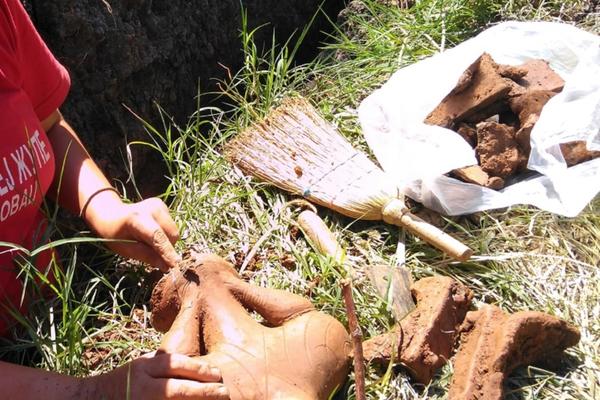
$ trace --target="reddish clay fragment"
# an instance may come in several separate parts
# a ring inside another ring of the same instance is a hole
[[[472,297],[472,292],[462,284],[448,277],[436,276],[418,280],[412,287],[412,292],[417,304],[416,309],[406,317],[389,333],[372,338],[363,343],[363,351],[366,359],[378,362],[388,362],[392,360],[402,363],[417,382],[427,384],[431,379],[437,369],[444,365],[451,355],[458,329],[469,307]]]
[[[478,143],[476,149],[480,164],[482,169],[491,176],[496,176],[505,178],[515,172],[525,156],[520,152],[515,137],[515,132],[513,128],[505,125],[493,122],[481,122],[477,127]]]
[[[460,123],[458,126],[457,133],[467,141],[472,148],[475,148],[477,143],[477,130],[473,127],[469,125],[464,123]]]
[[[561,151],[568,167],[584,162],[588,161],[592,159],[600,157],[600,151],[593,151],[587,150],[586,141],[575,141],[571,142],[560,144]]]
[[[484,171],[483,171],[479,165],[473,165],[453,170],[452,173],[457,177],[465,182],[477,184],[481,186],[486,186],[489,179],[489,175]]]
[[[555,92],[546,90],[528,90],[528,91],[519,96],[514,97],[509,99],[509,105],[512,111],[519,116],[520,123],[524,124],[532,114],[540,116],[542,109],[549,100],[557,94]]]
[[[510,108],[519,117],[520,126],[515,136],[520,148],[528,159],[531,148],[530,143],[530,134],[541,113],[542,109],[545,105],[557,93],[547,90],[539,90],[529,89],[522,94],[509,98],[509,104]]]
[[[490,177],[487,182],[486,187],[496,190],[499,190],[505,187],[505,181],[503,178],[495,176],[496,177]]]
[[[529,157],[531,150],[531,132],[535,124],[539,120],[539,115],[531,114],[527,119],[520,127],[515,134],[515,139],[521,151],[526,157],[526,161]],[[518,169],[524,169],[525,165],[522,164]]]
[[[468,82],[468,85],[459,81],[461,83],[459,91],[454,90],[447,96],[442,101],[425,119],[425,123],[432,125],[438,125],[444,127],[451,128],[456,124],[485,109],[508,94],[515,83],[509,79],[502,77],[498,71],[498,64],[495,63],[489,54],[485,53],[471,65],[467,71],[472,77],[468,80],[464,74],[460,79]]]
[[[525,90],[516,95],[510,96],[508,102],[510,108],[519,118],[519,128],[515,136],[519,145],[525,157],[525,162],[522,163],[519,169],[525,169],[527,160],[531,151],[531,132],[535,124],[538,120],[545,104],[561,90],[564,83],[561,77],[557,75],[550,69],[551,73],[547,72],[548,65],[545,61],[537,60],[538,62],[530,61],[527,65],[533,66],[532,71],[525,76],[530,78],[530,82],[520,81],[524,86]],[[540,68],[545,75],[540,75]]]
[[[516,82],[525,76],[529,71],[523,66],[517,66],[498,64],[498,70],[499,74],[504,77],[512,80]]]
[[[477,311],[468,313],[461,329],[461,344],[454,363],[454,374],[448,397],[451,400],[499,400],[503,398],[503,381],[516,368],[559,353],[578,342],[581,335],[575,327],[562,320],[544,313],[532,311],[518,312],[509,316],[496,306],[486,305]]]
[[[517,82],[519,85],[524,87],[528,90],[543,90],[555,92],[561,92],[564,86],[564,80],[555,71],[551,69],[547,61],[539,59],[533,59],[521,65],[520,67],[526,70],[527,74]]]
[[[229,263],[215,255],[195,255],[164,276],[154,290],[152,297],[152,323],[158,330],[167,331],[158,350],[170,353],[176,352],[198,356],[220,369],[232,400],[296,399],[300,400],[327,399],[342,385],[348,374],[351,348],[348,335],[342,324],[330,316],[315,310],[309,301],[299,296],[283,291],[257,287],[242,281]],[[245,309],[255,311],[264,318],[265,324],[258,323]]]
[[[462,92],[470,86],[473,82],[473,78],[479,66],[480,59],[478,59],[465,70],[459,78],[456,85],[453,89],[450,94],[454,95],[458,94]]]
[[[504,187],[504,180],[499,177],[491,177],[478,165],[473,165],[453,170],[452,173],[455,176],[465,182],[475,184],[493,189],[498,190]]]
[[[504,112],[508,109],[508,103],[503,99],[499,99],[499,100],[491,104],[475,113],[470,115],[464,119],[464,122],[474,125],[480,122],[488,120],[492,120]]]

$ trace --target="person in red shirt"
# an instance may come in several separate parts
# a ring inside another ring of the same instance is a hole
[[[79,215],[102,238],[128,240],[123,242],[110,242],[109,247],[120,255],[137,259],[166,271],[177,264],[180,257],[172,246],[178,239],[178,230],[162,200],[154,198],[133,204],[125,204],[91,158],[76,134],[58,111],[70,88],[69,75],[53,56],[35,29],[19,0],[0,0],[0,240],[31,249],[43,243],[45,220],[40,208],[46,195],[52,196],[60,205]],[[104,375],[86,378],[77,378],[7,363],[0,362],[1,397],[9,399],[201,399],[227,399],[229,394],[220,382],[220,372],[203,361],[177,354],[149,354]],[[22,290],[14,260],[18,253],[14,246],[3,246],[0,250],[0,334],[7,334],[7,306],[18,306]],[[48,265],[50,253],[35,260],[38,266]]]

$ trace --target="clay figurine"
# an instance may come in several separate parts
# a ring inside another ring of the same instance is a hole
[[[157,330],[165,332],[159,351],[180,353],[201,357],[222,370],[223,382],[228,389],[232,400],[259,400],[277,399],[302,400],[329,399],[334,392],[343,385],[349,371],[351,347],[348,334],[342,324],[332,317],[316,310],[308,300],[288,292],[254,286],[242,281],[229,263],[217,256],[196,254],[189,257],[176,269],[164,276],[154,289],[152,297],[152,324]],[[247,311],[256,311],[264,320],[262,324]]]

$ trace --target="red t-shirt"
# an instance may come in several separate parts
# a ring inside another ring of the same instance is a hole
[[[13,243],[32,249],[42,241],[45,221],[40,209],[44,197],[53,179],[55,167],[54,156],[50,143],[40,123],[62,104],[70,87],[69,75],[53,56],[35,29],[29,17],[18,0],[0,0],[0,241]],[[0,244],[0,303],[4,305],[10,303],[18,307],[22,289],[13,260],[18,252]],[[5,333],[7,326],[6,318],[8,311],[0,304],[0,334]],[[36,263],[39,268],[48,265],[48,253],[45,257],[38,257]]]

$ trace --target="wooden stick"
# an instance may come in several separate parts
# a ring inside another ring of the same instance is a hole
[[[363,335],[357,318],[355,305],[352,294],[352,287],[350,279],[344,279],[342,282],[342,291],[348,318],[348,323],[352,340],[354,352],[354,358],[353,363],[355,375],[355,396],[357,400],[365,400],[365,365],[362,344]]]
[[[355,396],[357,400],[365,400],[365,366],[362,345],[362,331],[358,322],[355,305],[352,294],[352,287],[350,279],[344,279],[341,283],[343,296],[348,318],[348,323],[353,346],[354,357],[353,364],[355,375]],[[320,253],[332,257],[336,263],[342,264],[344,259],[344,253],[341,247],[331,231],[320,217],[315,212],[308,210],[304,210],[298,217],[298,223],[313,244]]]
[[[298,215],[298,223],[307,237],[309,237],[318,252],[325,255],[332,257],[336,262],[341,264],[343,262],[344,254],[343,250],[331,231],[320,217],[314,212],[310,210],[305,210]]]
[[[384,208],[382,212],[383,221],[397,226],[406,228],[407,230],[431,244],[457,260],[462,261],[466,261],[472,256],[473,252],[471,249],[459,241],[413,214],[408,210],[403,201],[397,199],[389,202]]]

